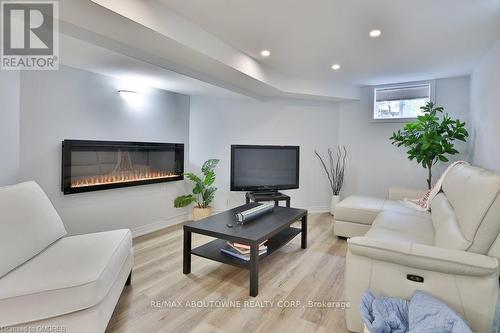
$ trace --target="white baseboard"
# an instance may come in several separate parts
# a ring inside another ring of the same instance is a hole
[[[291,207],[294,208],[300,208],[308,210],[308,213],[325,213],[330,212],[330,206],[311,206],[309,207]],[[224,211],[225,210],[214,210],[213,213],[214,214],[220,213]]]
[[[145,225],[134,228],[131,230],[133,238],[157,231],[161,229],[192,220],[192,213],[186,214],[181,214],[165,220],[154,222],[150,224]],[[310,207],[305,207],[308,211],[308,213],[325,213],[330,211],[330,206],[312,206]],[[214,210],[213,214],[222,213],[225,210]]]
[[[175,216],[165,220],[155,222],[145,225],[134,228],[131,230],[133,238],[140,236],[171,226],[185,222],[189,219],[189,214],[181,214],[176,216]]]
[[[330,207],[328,206],[313,206],[309,207],[304,208],[308,210],[308,213],[323,213],[330,212]]]

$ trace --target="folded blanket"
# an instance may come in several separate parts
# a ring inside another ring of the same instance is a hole
[[[493,323],[491,332],[494,333],[500,333],[500,294],[498,298],[497,297],[497,302],[495,310],[495,318]]]
[[[427,293],[420,291],[416,291],[411,300],[409,306],[409,332],[412,333],[473,333],[472,332],[467,323],[453,310],[449,306]]]
[[[372,333],[440,333],[472,333],[466,322],[455,312],[445,304],[436,298],[422,291],[416,291],[409,302],[401,299],[395,298],[382,297],[376,298],[368,289],[363,296],[360,306],[361,316],[368,330]]]
[[[408,332],[408,302],[405,300],[394,298],[383,297],[377,298],[369,291],[366,291],[363,297],[360,306],[362,319],[371,333],[403,333]]]

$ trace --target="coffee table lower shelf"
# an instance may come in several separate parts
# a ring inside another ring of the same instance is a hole
[[[217,239],[191,250],[191,254],[195,255],[219,262],[235,266],[249,268],[251,262],[229,256],[221,253],[220,249],[226,246],[226,240],[221,239]],[[294,227],[287,227],[287,228],[270,238],[267,242],[267,253],[260,255],[258,260],[260,261],[267,257],[287,243],[296,236],[301,233],[301,229]]]

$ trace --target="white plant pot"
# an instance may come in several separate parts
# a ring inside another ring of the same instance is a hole
[[[331,215],[334,215],[335,208],[338,203],[339,203],[341,199],[340,200],[340,195],[333,195],[331,199],[330,211]]]

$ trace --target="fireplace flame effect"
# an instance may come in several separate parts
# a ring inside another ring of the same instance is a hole
[[[100,185],[104,185],[118,183],[122,183],[140,181],[147,180],[164,179],[178,177],[181,175],[176,173],[170,172],[151,171],[137,170],[132,170],[130,171],[126,171],[114,172],[105,175],[91,176],[79,179],[75,179],[71,181],[71,187],[76,188]]]

